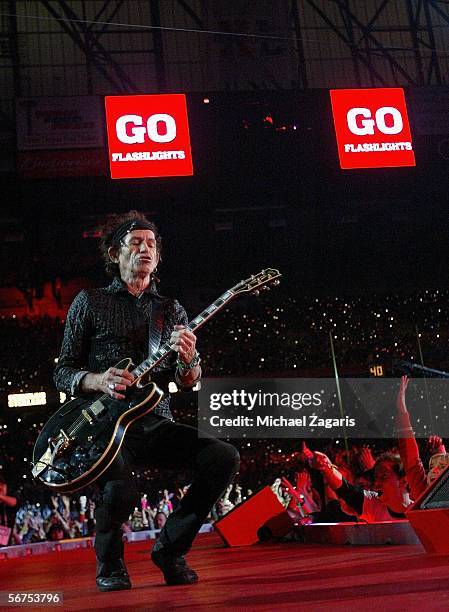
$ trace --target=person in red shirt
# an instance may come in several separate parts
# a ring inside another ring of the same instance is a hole
[[[399,451],[405,470],[407,479],[410,489],[412,498],[417,499],[424,491],[427,487],[449,463],[449,455],[446,454],[446,450],[441,438],[435,435],[430,436],[428,441],[432,457],[430,463],[431,470],[427,474],[419,454],[419,449],[415,438],[408,411],[406,405],[405,398],[408,381],[407,376],[402,376],[397,399],[396,431],[398,438]]]

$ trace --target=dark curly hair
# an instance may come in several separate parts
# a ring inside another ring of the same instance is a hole
[[[136,210],[132,210],[123,214],[113,214],[104,225],[100,228],[101,236],[99,248],[104,262],[106,272],[110,277],[119,276],[119,265],[111,261],[108,251],[111,246],[121,247],[119,243],[114,245],[113,237],[119,226],[129,221],[138,220],[144,221],[150,225],[149,229],[153,231],[156,241],[156,245],[159,256],[161,255],[162,247],[162,239],[159,233],[157,226],[146,218],[144,214]]]
[[[386,451],[376,458],[375,467],[382,463],[387,462],[391,463],[394,471],[399,478],[403,478],[405,475],[405,471],[400,455],[390,451]]]

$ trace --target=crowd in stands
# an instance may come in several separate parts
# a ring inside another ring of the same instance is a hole
[[[46,316],[38,317],[19,317],[2,315],[0,319],[0,333],[5,346],[8,350],[8,354],[4,355],[0,363],[0,392],[38,391],[42,388],[48,388],[51,384],[53,372],[61,341],[64,322],[58,318]]]
[[[394,357],[417,362],[422,351],[426,365],[444,370],[449,368],[449,357],[446,349],[449,333],[448,290],[430,290],[422,293],[406,296],[395,295],[364,298],[281,298],[252,302],[250,309],[231,307],[200,333],[199,345],[205,372],[212,376],[279,375],[299,375],[317,369],[331,370],[329,338],[331,332],[340,369],[368,374],[370,363],[390,363]],[[405,405],[406,382],[404,378],[399,391],[397,406],[398,440],[361,440],[345,448],[341,440],[310,440],[306,444],[296,440],[234,440],[241,454],[241,467],[235,483],[216,504],[210,517],[212,523],[263,486],[269,484],[281,502],[298,522],[361,520],[370,521],[402,517],[407,506],[448,461],[442,440],[438,436],[415,441]],[[13,544],[93,535],[95,531],[94,512],[97,501],[94,487],[85,494],[53,497],[32,481],[29,468],[32,450],[38,431],[51,412],[51,408],[7,409],[5,405],[0,418],[0,470],[8,481],[10,493],[16,497],[15,523],[11,536]],[[48,317],[20,318],[0,317],[0,331],[11,352],[2,362],[0,373],[0,393],[51,390],[52,374],[62,335],[63,321]],[[143,497],[125,526],[127,530],[159,529],[185,493],[192,476],[188,471],[149,470],[134,474]],[[174,401],[175,417],[188,423],[196,423],[196,401],[189,397],[179,406]],[[430,461],[430,478],[423,467]]]
[[[331,367],[329,332],[332,336],[338,365],[344,368],[364,368],[373,362],[391,363],[394,358],[416,361],[419,356],[417,342],[419,336],[426,361],[444,369],[449,363],[446,342],[449,335],[449,318],[446,305],[449,297],[449,290],[430,290],[407,296],[396,294],[379,296],[318,298],[305,296],[300,299],[289,297],[282,299],[278,296],[251,303],[250,314],[244,310],[248,306],[240,302],[221,318],[219,324],[210,324],[200,335],[203,356],[210,374],[219,376],[236,374],[236,364],[241,375],[271,372],[287,372],[295,374],[305,371]]]
[[[417,342],[419,336],[426,363],[434,367],[449,368],[449,356],[445,348],[449,335],[449,318],[447,308],[449,290],[433,289],[407,296],[396,294],[378,296],[322,298],[307,296],[301,298],[285,297],[279,292],[249,302],[237,301],[198,332],[203,366],[209,376],[247,375],[286,372],[295,375],[304,371],[331,367],[329,340],[329,331],[332,335],[338,364],[342,368],[364,368],[373,361],[390,362],[394,358],[416,361],[419,357]],[[0,391],[35,390],[52,385],[52,373],[62,337],[64,321],[58,318],[0,316],[0,332],[9,351],[8,356],[0,365]],[[190,308],[193,317],[205,304]]]
[[[91,536],[95,536],[95,507],[99,500],[93,487],[87,495],[83,493],[71,495],[49,495],[45,503],[22,501],[20,494],[11,495],[14,519],[11,523],[10,545],[29,544],[46,541],[56,541]],[[155,502],[151,502],[147,493],[142,493],[140,501],[123,527],[125,533],[145,530],[158,531],[163,527],[168,517],[176,508],[188,489],[188,485],[177,487],[175,491],[170,493],[166,488],[155,496]],[[223,496],[215,505],[209,518],[211,523],[222,517],[236,505],[243,501],[241,486],[231,484]],[[0,489],[0,508],[3,501],[2,494]],[[253,492],[247,491],[248,496]]]

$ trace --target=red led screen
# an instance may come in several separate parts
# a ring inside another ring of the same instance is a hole
[[[193,175],[193,170],[185,94],[162,94],[153,95],[105,96],[105,103],[111,177],[114,179]]]
[[[341,169],[407,166],[416,166],[404,93],[403,88],[377,88],[371,89],[330,90],[330,94]]]

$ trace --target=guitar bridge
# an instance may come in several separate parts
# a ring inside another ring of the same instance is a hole
[[[32,472],[33,477],[37,477],[47,469],[56,469],[53,464],[57,457],[70,446],[72,440],[63,429],[60,429],[60,434],[58,437],[49,439],[47,449],[41,457],[34,465]]]
[[[32,469],[32,474],[34,478],[38,477],[42,472],[50,466],[50,462],[52,458],[52,452],[49,446],[41,457],[34,465]]]

